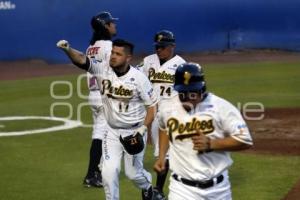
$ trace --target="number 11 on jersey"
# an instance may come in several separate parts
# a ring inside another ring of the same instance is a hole
[[[119,102],[119,112],[128,112],[129,104],[123,102]]]

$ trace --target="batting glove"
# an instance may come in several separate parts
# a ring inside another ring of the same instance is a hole
[[[147,126],[143,125],[142,126],[135,130],[134,135],[133,133],[134,136],[139,133],[140,135],[145,136],[143,135],[147,133]]]
[[[61,41],[58,41],[56,45],[57,45],[57,47],[63,50],[69,50],[70,49],[70,45],[68,41],[64,40],[59,40]]]

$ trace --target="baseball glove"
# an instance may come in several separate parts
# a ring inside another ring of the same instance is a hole
[[[122,138],[120,135],[120,141],[122,144],[124,148],[128,154],[133,155],[140,153],[142,151],[143,151],[145,145],[144,143],[143,136],[139,133],[138,133]]]

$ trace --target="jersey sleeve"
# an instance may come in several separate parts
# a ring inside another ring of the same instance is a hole
[[[146,63],[145,58],[142,62],[137,65],[137,69],[143,73],[146,77],[148,77],[147,62]]]
[[[139,89],[139,93],[141,98],[144,102],[144,105],[148,107],[149,106],[154,106],[158,101],[158,97],[153,88],[152,85],[148,79],[145,75],[138,71],[141,74],[136,74],[139,76],[140,80],[140,84],[142,84],[138,87]]]
[[[228,102],[223,106],[222,107],[221,111],[222,109],[221,117],[224,131],[230,135],[232,137],[240,142],[252,145],[253,143],[251,135],[247,125],[238,109],[236,108]]]

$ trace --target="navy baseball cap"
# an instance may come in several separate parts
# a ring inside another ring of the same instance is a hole
[[[95,16],[95,18],[100,19],[98,20],[102,20],[106,23],[109,23],[114,22],[120,19],[118,18],[116,18],[112,17],[111,13],[107,11],[104,11]]]

